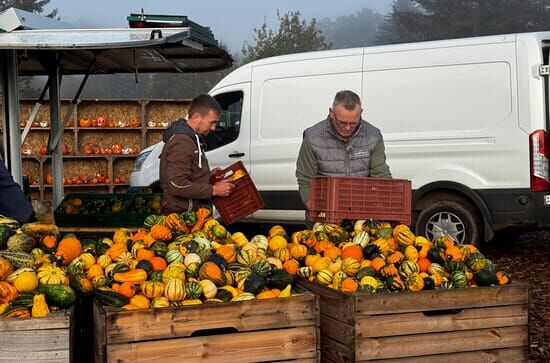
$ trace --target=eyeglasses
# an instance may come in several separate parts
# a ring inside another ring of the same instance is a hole
[[[340,121],[334,116],[330,118],[334,121],[335,128],[336,127],[340,129],[354,130],[359,124],[361,119],[358,120],[354,122],[346,122]]]

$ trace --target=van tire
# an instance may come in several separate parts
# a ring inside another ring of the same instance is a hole
[[[478,245],[483,238],[479,218],[475,211],[471,206],[462,204],[456,201],[445,200],[443,201],[434,202],[421,211],[418,215],[416,226],[417,234],[423,236],[432,241],[445,234],[452,236],[458,244],[469,244]]]

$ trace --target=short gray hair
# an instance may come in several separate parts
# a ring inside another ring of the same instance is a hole
[[[342,105],[346,110],[350,111],[354,110],[357,106],[361,107],[361,101],[358,95],[354,92],[350,90],[342,90],[337,92],[334,98],[333,105],[332,104],[333,109],[338,105]]]

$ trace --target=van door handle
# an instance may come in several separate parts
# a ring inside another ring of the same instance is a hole
[[[236,152],[236,153],[229,154],[228,156],[232,158],[242,157],[245,156],[245,153],[240,152]]]

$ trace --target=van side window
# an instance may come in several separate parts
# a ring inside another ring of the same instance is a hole
[[[221,106],[222,110],[222,113],[216,127],[216,130],[207,135],[206,140],[207,146],[207,150],[212,150],[232,142],[238,138],[239,133],[243,99],[243,92],[231,92],[214,96]]]

